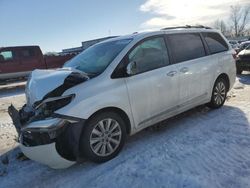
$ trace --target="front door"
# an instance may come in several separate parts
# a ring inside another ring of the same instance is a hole
[[[179,97],[178,76],[177,72],[176,65],[171,65],[169,59],[167,49],[165,43],[164,37],[158,36],[159,37],[150,38],[136,45],[130,53],[129,53],[127,58],[129,63],[134,65],[134,71],[129,77],[125,78],[128,90],[129,97],[135,124],[139,129],[146,127],[155,123],[161,120],[168,111],[168,110],[173,108],[177,105]]]

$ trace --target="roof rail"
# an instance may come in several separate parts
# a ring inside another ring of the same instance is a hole
[[[171,27],[167,27],[160,30],[178,29],[185,29],[196,28],[211,29],[211,27],[209,27],[201,25],[192,26],[190,25],[187,25],[183,26]]]

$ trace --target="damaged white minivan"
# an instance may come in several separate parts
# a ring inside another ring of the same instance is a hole
[[[9,106],[9,113],[11,117],[19,135],[20,148],[27,157],[54,168],[65,168],[70,166],[80,159],[85,159],[97,162],[104,162],[113,158],[119,153],[123,146],[127,135],[131,135],[143,129],[196,106],[206,104],[212,108],[220,108],[224,103],[228,92],[235,82],[236,70],[234,58],[234,52],[224,37],[218,31],[205,27],[188,27],[166,28],[159,31],[140,33],[110,39],[92,46],[65,64],[64,68],[53,70],[34,70],[26,84],[26,96],[27,102],[20,111],[16,110],[14,106]]]

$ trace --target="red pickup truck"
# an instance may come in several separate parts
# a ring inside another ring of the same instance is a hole
[[[41,50],[39,46],[19,46],[17,47],[8,47],[0,48],[0,80],[4,80],[22,77],[26,77],[32,70],[37,69],[46,69],[62,67],[64,63],[73,57],[75,55],[61,55],[51,56],[43,55]]]

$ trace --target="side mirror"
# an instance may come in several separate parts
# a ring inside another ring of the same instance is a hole
[[[126,71],[128,75],[133,75],[137,73],[137,65],[135,61],[130,62],[127,66]]]

